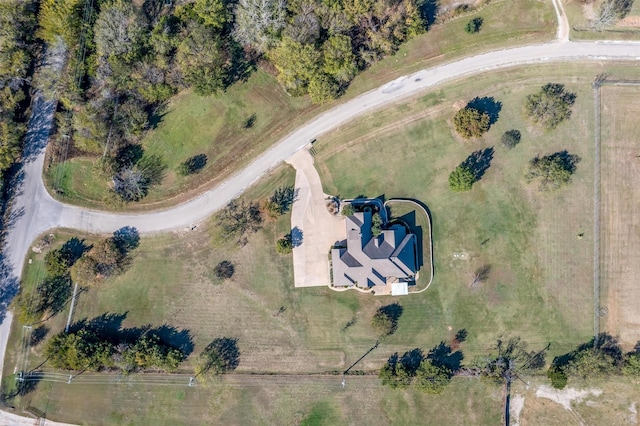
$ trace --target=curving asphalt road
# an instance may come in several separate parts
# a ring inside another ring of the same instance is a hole
[[[489,71],[522,65],[558,62],[600,61],[640,61],[640,44],[635,42],[573,42],[568,40],[569,28],[561,4],[555,0],[553,2],[559,22],[556,42],[500,50],[465,58],[407,75],[361,95],[320,115],[298,129],[261,155],[245,168],[216,187],[183,204],[164,210],[135,214],[124,214],[104,212],[63,204],[53,199],[47,192],[42,181],[45,146],[55,104],[38,97],[34,106],[34,116],[30,123],[31,138],[25,143],[32,151],[23,169],[24,177],[14,205],[15,219],[7,234],[5,252],[7,265],[12,272],[1,278],[0,289],[10,280],[16,281],[22,269],[25,254],[36,237],[47,230],[58,227],[72,228],[95,233],[109,233],[123,226],[134,226],[142,233],[164,232],[183,228],[203,220],[224,206],[267,172],[317,137],[359,116],[453,80]],[[10,316],[3,318],[4,313],[0,311],[1,330],[10,328]],[[6,342],[0,341],[0,372]]]

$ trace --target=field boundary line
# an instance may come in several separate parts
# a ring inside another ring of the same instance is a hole
[[[593,83],[594,97],[594,141],[595,145],[594,166],[594,276],[594,345],[597,345],[601,327],[600,320],[603,315],[602,310],[604,307],[601,304],[601,258],[600,253],[601,243],[600,239],[601,223],[601,205],[600,200],[602,187],[601,186],[601,109],[602,105],[601,96],[601,89],[603,85],[622,86],[640,86],[640,80],[612,79],[608,79],[606,75],[598,75]]]

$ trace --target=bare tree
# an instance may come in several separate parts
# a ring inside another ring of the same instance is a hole
[[[240,0],[237,5],[235,11],[235,24],[233,32],[234,39],[244,46],[249,47],[260,53],[264,53],[275,45],[278,32],[285,26],[286,10],[286,5],[284,0]]]
[[[472,288],[476,286],[485,282],[489,277],[492,268],[490,264],[485,264],[475,270],[472,281],[468,286]]]

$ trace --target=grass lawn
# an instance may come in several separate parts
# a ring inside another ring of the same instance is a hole
[[[487,353],[499,335],[520,335],[532,350],[551,344],[550,358],[588,340],[592,331],[593,185],[593,101],[590,82],[602,69],[590,64],[522,68],[484,75],[359,120],[317,141],[316,160],[327,192],[348,197],[358,194],[415,197],[429,206],[433,218],[436,279],[425,293],[402,298],[374,297],[354,292],[337,293],[327,288],[294,289],[291,257],[275,254],[275,240],[290,229],[290,215],[269,222],[241,248],[221,239],[215,223],[194,231],[142,238],[130,268],[120,276],[80,296],[74,316],[76,320],[108,313],[125,314],[124,327],[167,324],[190,332],[195,347],[183,368],[188,373],[195,355],[215,337],[237,338],[241,354],[238,372],[213,385],[190,388],[134,385],[90,386],[41,383],[36,390],[14,403],[19,407],[32,406],[60,420],[109,424],[300,424],[372,423],[379,424],[453,423],[494,424],[500,420],[501,389],[480,380],[456,378],[443,395],[435,397],[381,387],[374,376],[348,376],[345,391],[340,385],[340,376],[307,376],[303,374],[341,372],[371,348],[377,339],[369,323],[377,307],[396,301],[404,307],[397,331],[363,359],[353,370],[377,371],[391,354],[419,347],[426,352],[441,341],[450,342],[458,329],[468,329],[468,338],[461,346],[466,364]],[[523,97],[549,81],[564,83],[578,95],[571,119],[552,132],[545,132],[524,121],[520,114]],[[583,157],[569,187],[545,195],[523,182],[523,171],[530,157],[563,149]],[[473,96],[492,96],[503,104],[499,119],[481,141],[462,141],[453,134],[448,119]],[[448,173],[472,151],[494,145],[494,158],[484,177],[468,193],[454,194],[447,187]],[[263,200],[277,187],[295,182],[292,168],[283,165],[246,193],[248,199]],[[212,268],[222,260],[231,260],[237,270],[232,280],[222,283],[212,277]],[[509,151],[497,145],[503,131],[517,127],[523,135],[521,144]],[[483,264],[492,265],[490,279],[473,290],[468,286],[474,269]],[[6,370],[12,373],[20,340],[12,336]],[[635,68],[607,66],[606,71],[617,77],[629,76]],[[52,333],[61,330],[67,317],[64,311],[50,323]],[[43,348],[36,347],[31,350],[29,365],[36,366]],[[287,380],[281,374],[301,373],[303,378]],[[250,373],[276,373],[280,376],[254,376]],[[453,253],[464,253],[466,257],[453,259]]]
[[[593,190],[593,97],[590,84],[599,67],[561,66],[503,71],[447,86],[446,91],[431,93],[414,102],[360,119],[317,141],[315,160],[327,193],[347,198],[363,193],[368,196],[411,197],[423,201],[432,211],[436,278],[430,289],[421,297],[411,297],[401,300],[408,315],[424,310],[430,311],[427,324],[414,317],[410,323],[415,327],[410,331],[418,341],[449,327],[454,331],[464,327],[469,331],[468,352],[480,352],[500,334],[517,334],[534,346],[552,342],[552,351],[558,351],[586,340],[592,332]],[[572,118],[554,131],[546,132],[523,120],[521,113],[523,99],[548,81],[565,83],[568,89],[578,94]],[[582,158],[570,187],[549,193],[540,193],[535,186],[525,184],[523,177],[528,161],[536,155],[556,152],[565,149]],[[481,140],[463,141],[453,133],[451,122],[454,112],[475,96],[493,97],[503,105],[498,120]],[[490,147],[495,150],[490,169],[470,192],[455,194],[448,189],[448,174],[473,151]],[[503,132],[513,128],[522,131],[522,143],[508,151],[498,143]],[[473,272],[485,263],[493,267],[489,280],[479,288],[469,288]]]
[[[226,178],[300,125],[332,105],[312,106],[306,98],[291,98],[284,92],[273,77],[261,70],[254,73],[246,83],[234,85],[225,93],[217,97],[200,97],[190,92],[184,92],[171,99],[165,113],[155,129],[149,131],[142,143],[147,152],[162,155],[169,169],[162,185],[152,189],[143,202],[128,205],[127,209],[147,209],[176,204]],[[401,75],[461,56],[517,44],[530,43],[551,39],[555,31],[555,16],[550,4],[536,0],[497,0],[478,11],[432,27],[428,32],[403,45],[395,55],[377,63],[356,78],[341,101],[348,99]],[[90,164],[96,159],[79,157],[69,160],[61,184],[65,195],[55,195],[66,202],[90,207],[109,208],[103,201],[108,190],[107,183]],[[176,167],[188,157],[205,153],[208,158],[207,166],[197,175],[185,178],[175,174]],[[474,16],[484,17],[483,29],[477,34],[471,35],[464,33],[464,24]],[[58,166],[48,170],[45,177],[48,187],[61,172]],[[245,126],[251,118],[253,122],[252,127]]]

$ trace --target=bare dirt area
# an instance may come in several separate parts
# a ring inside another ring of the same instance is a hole
[[[607,307],[602,313],[607,315],[602,324],[608,332],[619,337],[625,347],[632,347],[640,338],[640,312],[637,307],[640,300],[640,286],[637,281],[640,274],[640,216],[637,211],[640,200],[640,127],[636,119],[640,113],[640,86],[604,86],[601,93],[601,119],[602,127],[601,150],[601,257],[602,306]]]

